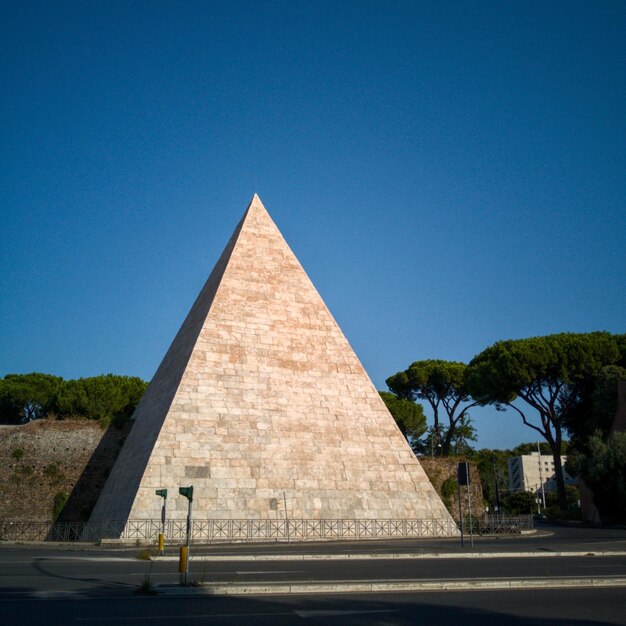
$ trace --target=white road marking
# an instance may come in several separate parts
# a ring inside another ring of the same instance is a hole
[[[267,571],[237,571],[233,573],[240,575],[251,575],[274,574],[289,574],[302,573],[306,570],[269,570]],[[218,574],[228,574],[232,572],[207,572],[212,576]]]
[[[337,616],[360,615],[386,613],[394,613],[401,612],[400,610],[384,609],[377,610],[373,609],[371,610],[294,610],[295,614],[304,618],[314,617]]]
[[[287,612],[248,613],[197,614],[191,616],[189,613],[172,615],[150,616],[131,617],[127,616],[123,616],[124,622],[137,621],[146,622],[150,620],[167,620],[171,621],[184,619],[187,622],[200,619],[235,618],[267,617],[280,616],[294,616],[294,611]],[[78,617],[73,620],[76,622],[90,622],[111,621],[111,617],[96,617],[84,618]]]

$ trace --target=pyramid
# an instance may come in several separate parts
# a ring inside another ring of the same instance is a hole
[[[161,503],[154,490],[168,488],[168,519],[185,519],[188,501],[177,495],[179,486],[194,485],[194,519],[280,519],[284,515],[283,502],[291,519],[324,520],[350,519],[451,520],[447,511],[330,312],[256,194],[171,345],[133,416],[134,424],[93,511],[90,521],[159,519]]]

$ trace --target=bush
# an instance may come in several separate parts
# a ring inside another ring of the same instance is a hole
[[[61,514],[67,502],[68,498],[68,494],[64,491],[60,491],[55,495],[53,503],[53,517],[54,521],[57,521]]]
[[[443,481],[441,488],[441,494],[442,500],[447,509],[450,510],[452,505],[452,498],[457,490],[457,482],[455,478],[450,477]]]
[[[603,521],[623,523],[626,519],[626,432],[614,432],[604,441],[601,434],[598,430],[589,440],[589,451],[587,455],[581,456],[578,460],[581,475],[594,494],[594,501],[599,510]]]
[[[536,506],[536,497],[534,493],[528,492],[513,492],[504,499],[504,509],[511,515],[526,515],[534,513]]]
[[[571,506],[564,510],[561,509],[557,506],[548,506],[545,512],[547,518],[552,521],[562,520],[575,521],[581,521],[581,511],[580,507],[576,506],[575,507]]]
[[[24,450],[20,448],[16,448],[12,453],[12,457],[18,462],[22,460],[24,456]]]
[[[44,471],[44,475],[53,483],[58,483],[62,482],[65,478],[63,473],[55,463],[46,466]]]

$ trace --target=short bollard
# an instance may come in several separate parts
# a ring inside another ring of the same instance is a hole
[[[184,544],[180,549],[179,568],[179,572],[181,575],[181,583],[186,583],[187,564],[188,554],[188,547]]]

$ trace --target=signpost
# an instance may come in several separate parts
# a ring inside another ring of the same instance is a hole
[[[155,492],[157,496],[163,497],[163,502],[161,512],[162,531],[159,533],[158,544],[159,553],[163,554],[164,550],[165,530],[166,511],[167,489],[160,489]]]
[[[473,548],[473,533],[472,526],[471,503],[471,492],[470,469],[469,464],[466,462],[458,463],[457,472],[458,493],[461,530],[461,545],[464,546],[463,520],[461,500],[461,485],[467,486],[468,492],[468,503],[469,525],[469,530],[471,545]]]
[[[181,582],[187,583],[189,564],[189,552],[191,528],[192,514],[193,490],[193,486],[179,488],[179,493],[188,499],[188,510],[186,532],[186,544],[180,548],[179,572],[181,573]]]

